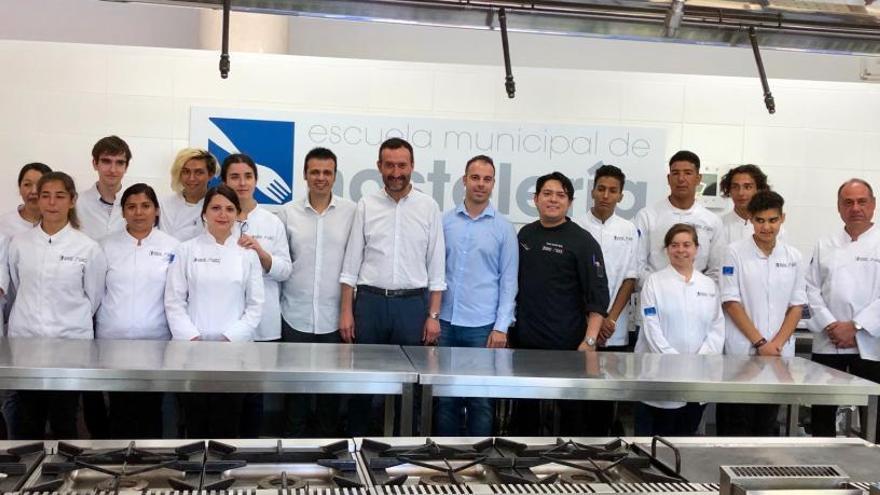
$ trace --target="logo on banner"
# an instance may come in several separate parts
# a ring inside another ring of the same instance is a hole
[[[254,197],[259,204],[283,204],[291,200],[294,175],[294,150],[295,122],[288,121],[209,117],[205,124],[208,128],[207,143],[198,145],[203,146],[221,162],[230,154],[243,153],[251,157],[257,165],[257,182]]]

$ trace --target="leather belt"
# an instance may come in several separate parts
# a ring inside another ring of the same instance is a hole
[[[367,285],[358,285],[357,288],[359,291],[363,290],[363,291],[381,295],[388,298],[398,298],[405,297],[424,296],[426,289],[424,288],[410,289],[385,289]]]

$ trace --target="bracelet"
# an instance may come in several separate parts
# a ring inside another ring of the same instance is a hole
[[[766,338],[762,338],[760,339],[751,345],[755,348],[756,349],[757,349],[764,345],[768,342]]]

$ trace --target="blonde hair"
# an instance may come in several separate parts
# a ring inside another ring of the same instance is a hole
[[[184,165],[189,161],[194,159],[199,160],[204,160],[209,174],[212,178],[217,176],[218,170],[216,158],[206,150],[197,148],[184,148],[177,153],[171,168],[171,188],[176,193],[181,193],[183,190],[183,186],[180,180],[181,171]]]

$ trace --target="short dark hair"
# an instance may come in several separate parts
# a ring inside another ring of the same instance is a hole
[[[770,190],[763,190],[756,193],[749,202],[747,206],[747,210],[751,216],[760,212],[769,210],[776,209],[781,213],[783,212],[784,198],[779,194]]]
[[[202,214],[203,219],[210,202],[215,195],[221,195],[233,203],[237,212],[240,213],[241,209],[240,203],[237,195],[233,189],[222,183],[214,187],[210,188],[207,192],[203,202],[201,216]]]
[[[837,193],[838,199],[844,187],[851,184],[856,183],[864,185],[868,190],[871,198],[874,198],[873,188],[866,180],[858,178],[851,178],[842,184],[839,188]]]
[[[699,246],[698,235],[695,228],[691,225],[682,223],[677,223],[672,225],[665,235],[664,240],[664,247],[668,248],[675,236],[680,233],[689,233],[691,236],[695,246]]]
[[[20,186],[27,172],[34,170],[39,172],[43,175],[52,172],[51,168],[47,165],[39,162],[33,162],[24,165],[19,171],[17,184]]]
[[[304,174],[308,174],[308,162],[313,159],[332,160],[334,165],[334,174],[337,170],[337,157],[334,152],[327,148],[317,147],[309,151],[305,157],[304,161],[303,170]]]
[[[121,197],[120,205],[124,208],[128,199],[132,196],[138,194],[145,194],[157,209],[160,208],[156,193],[152,187],[144,183],[137,183],[126,188]],[[158,215],[157,217],[153,226],[158,226]]]
[[[115,135],[111,135],[98,140],[93,147],[92,152],[92,157],[95,162],[97,162],[100,156],[105,154],[114,155],[124,154],[126,163],[127,166],[132,156],[132,154],[128,145],[124,140]]]
[[[482,161],[489,164],[493,168],[493,175],[495,171],[495,166],[494,162],[492,158],[486,155],[477,155],[468,160],[466,164],[465,171],[466,175],[471,164],[478,161]]]
[[[536,196],[540,193],[545,183],[551,180],[555,180],[560,182],[564,190],[570,201],[573,201],[574,197],[574,188],[570,179],[560,172],[554,170],[554,172],[541,176],[537,179],[535,191]]]
[[[599,167],[595,172],[593,188],[595,188],[600,178],[605,177],[611,177],[617,179],[620,183],[621,192],[624,188],[626,177],[623,171],[619,168],[613,165],[606,164]]]
[[[227,156],[223,161],[221,168],[221,181],[225,183],[229,167],[234,164],[239,163],[243,163],[249,166],[253,170],[255,180],[258,176],[257,168],[255,163],[251,157],[245,154],[239,153],[235,153]]]
[[[44,187],[47,183],[56,181],[61,183],[68,194],[75,200],[78,196],[74,180],[70,175],[60,171],[55,171],[44,174],[38,181],[37,189],[41,193]],[[80,229],[80,223],[75,206],[68,211],[68,221],[73,228]]]
[[[744,164],[731,169],[720,179],[719,186],[723,197],[729,197],[730,190],[734,176],[738,174],[749,174],[755,183],[757,191],[761,191],[769,189],[767,181],[767,176],[757,165],[751,164]]]
[[[684,161],[689,162],[695,165],[697,172],[699,172],[700,168],[700,159],[697,154],[693,152],[685,150],[680,150],[673,155],[669,160],[669,167],[671,167],[674,162],[680,161]]]
[[[380,145],[378,157],[379,161],[381,160],[382,151],[386,149],[398,149],[403,148],[407,149],[410,153],[411,157],[411,161],[415,162],[414,161],[414,153],[413,148],[411,144],[405,140],[401,138],[394,137],[386,140]]]

